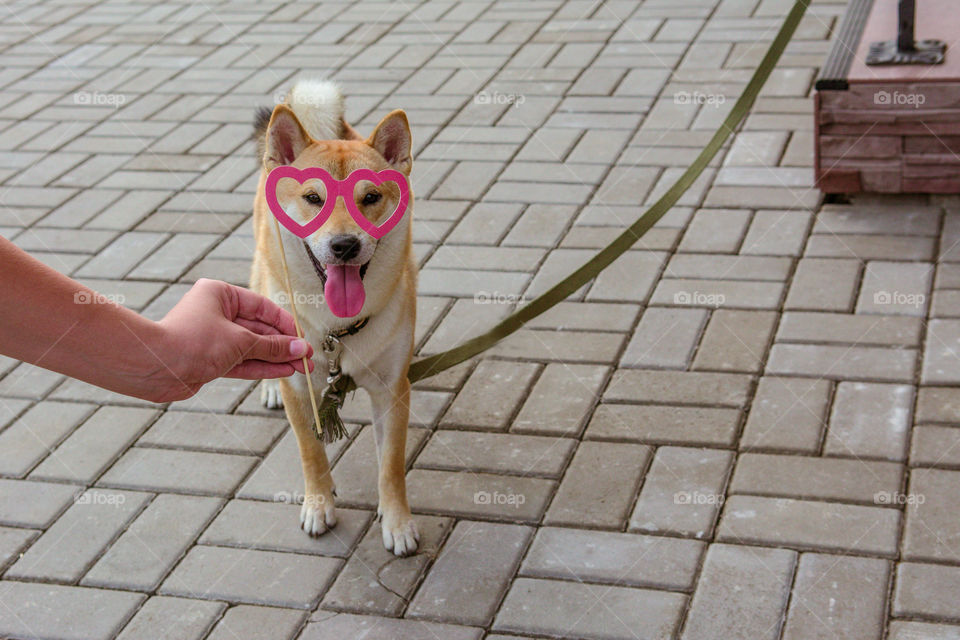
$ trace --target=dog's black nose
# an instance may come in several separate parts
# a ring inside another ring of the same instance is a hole
[[[355,257],[359,254],[361,246],[360,240],[357,236],[349,234],[341,234],[332,238],[329,245],[334,257],[345,262]]]

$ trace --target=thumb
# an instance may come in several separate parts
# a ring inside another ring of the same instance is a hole
[[[282,334],[262,335],[250,331],[246,331],[248,342],[244,355],[244,360],[258,360],[275,363],[282,363],[312,356],[313,351],[307,340]]]

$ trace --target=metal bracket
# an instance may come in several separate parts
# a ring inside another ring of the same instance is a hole
[[[866,65],[940,64],[944,61],[946,45],[942,40],[928,39],[918,41],[914,39],[915,28],[916,0],[899,0],[899,12],[898,35],[896,40],[872,42],[866,60]]]

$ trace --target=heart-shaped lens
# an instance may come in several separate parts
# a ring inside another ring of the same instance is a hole
[[[351,190],[353,207],[347,206],[355,222],[367,233],[375,238],[380,239],[397,226],[404,214],[409,200],[409,190],[406,178],[402,173],[394,170],[386,170],[375,172],[369,169],[357,169],[344,182],[344,186],[351,185]]]
[[[321,168],[313,167],[300,170],[292,166],[284,165],[275,168],[269,174],[265,184],[265,196],[271,212],[286,229],[301,238],[305,238],[320,228],[327,220],[334,209],[337,183],[327,171]],[[285,190],[289,188],[288,197],[284,199],[291,204],[295,203],[300,212],[316,211],[316,215],[305,222],[297,220],[288,215],[279,201],[278,191],[281,187]],[[299,186],[286,184],[292,180],[300,185],[310,182],[310,188],[306,190]]]

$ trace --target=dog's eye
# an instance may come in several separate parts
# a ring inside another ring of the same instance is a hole
[[[311,204],[316,205],[322,205],[325,201],[318,194],[314,193],[309,193],[304,195],[303,196],[304,200]]]
[[[380,193],[373,191],[375,192],[370,192],[365,195],[362,201],[362,204],[367,205],[371,205],[379,202],[382,197]]]

